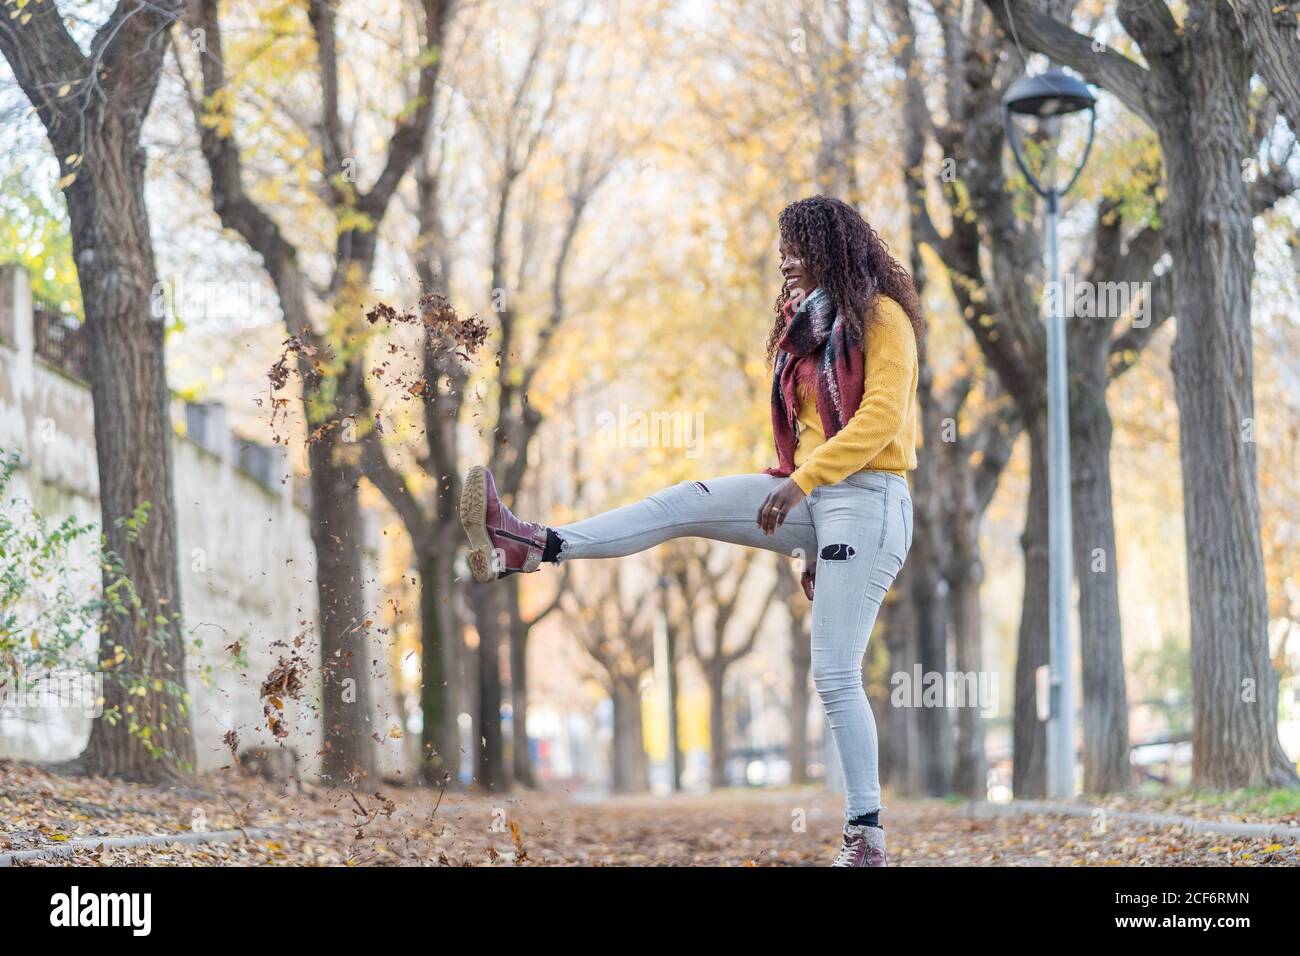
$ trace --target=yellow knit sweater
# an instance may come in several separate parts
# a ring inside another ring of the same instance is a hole
[[[799,441],[794,453],[795,472],[790,476],[806,494],[821,485],[834,483],[859,470],[886,471],[905,476],[907,471],[916,467],[918,356],[915,336],[908,316],[895,300],[882,295],[879,299],[877,320],[867,323],[866,343],[866,379],[862,401],[855,415],[829,441],[825,437],[813,392],[803,393],[798,415]]]

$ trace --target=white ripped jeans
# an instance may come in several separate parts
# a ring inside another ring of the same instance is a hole
[[[620,557],[640,552],[670,539],[692,536],[771,550],[806,561],[817,554],[813,609],[811,666],[814,683],[825,708],[843,769],[846,787],[846,818],[880,810],[877,732],[862,682],[862,661],[881,603],[903,564],[912,542],[912,502],[906,479],[888,472],[860,471],[836,483],[815,488],[772,535],[763,534],[756,521],[762,503],[785,479],[759,473],[677,483],[640,501],[555,529],[563,540],[558,560]]]

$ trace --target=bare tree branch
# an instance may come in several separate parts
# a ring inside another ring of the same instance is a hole
[[[1181,46],[1180,29],[1171,12],[1162,0],[1119,0],[1118,16],[1125,29],[1139,44],[1149,63],[1156,57],[1166,57],[1176,53]]]
[[[226,86],[222,32],[218,16],[218,0],[193,0],[187,14],[189,25],[204,32],[206,51],[199,56],[202,79],[202,102],[190,98],[200,136],[200,145],[211,175],[214,210],[225,227],[235,231],[260,255],[276,289],[290,334],[314,343],[317,337],[310,324],[302,271],[299,266],[297,249],[286,239],[272,217],[251,199],[245,188],[238,146],[231,133],[222,135],[220,123],[204,123],[204,103],[211,103]]]
[[[347,200],[334,179],[342,167],[345,154],[339,108],[337,51],[333,0],[309,0],[308,14],[317,46],[317,55],[322,91],[322,100],[320,126],[321,134],[322,162],[327,190],[334,205],[341,205]]]
[[[1242,28],[1255,70],[1263,80],[1269,91],[1279,101],[1293,133],[1300,137],[1300,36],[1298,32],[1294,4],[1275,4],[1274,0],[1229,0]]]
[[[82,130],[88,111],[104,108],[140,126],[143,122],[157,87],[159,68],[167,46],[167,31],[181,13],[183,0],[121,0],[92,38],[89,56],[84,56],[64,23],[64,15],[53,0],[25,8],[26,23],[16,10],[0,14],[0,47],[25,94],[36,109],[61,159],[70,152],[85,152]]]
[[[525,629],[533,627],[559,608],[565,593],[572,587],[571,576],[572,566],[566,563],[561,566],[561,575],[556,587],[555,593],[551,601],[540,609],[531,617],[521,622]]]
[[[412,540],[412,547],[417,555],[425,553],[433,544],[432,521],[416,498],[405,478],[390,463],[384,450],[378,425],[372,420],[362,424],[360,441],[362,470],[368,480],[375,485],[398,515]],[[358,388],[362,414],[369,416],[372,411],[368,390],[362,383]]]
[[[382,172],[370,189],[358,202],[359,208],[377,222],[382,218],[392,196],[401,180],[420,150],[433,113],[436,83],[443,56],[442,44],[446,26],[453,4],[452,0],[420,0],[424,15],[424,48],[421,52],[422,64],[419,74],[414,111],[399,117],[389,142],[386,161]]]
[[[1030,0],[986,0],[987,6],[1002,27],[1018,45],[1023,44],[1045,53],[1053,59],[1072,67],[1087,79],[1113,93],[1135,114],[1154,127],[1153,118],[1148,106],[1150,78],[1148,70],[1112,49],[1095,50],[1093,40],[1031,5]]]

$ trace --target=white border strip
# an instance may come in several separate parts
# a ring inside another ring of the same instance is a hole
[[[1274,842],[1300,842],[1300,827],[1279,823],[1252,823],[1206,820],[1183,816],[1110,810],[1106,808],[1075,804],[1060,804],[1038,801],[1013,801],[1009,803],[968,802],[965,811],[967,816],[978,818],[1024,815],[1059,815],[1081,817],[1094,817],[1100,810],[1107,820],[1124,821],[1161,826],[1180,827],[1189,832],[1217,834],[1243,838],[1268,839]]]
[[[95,849],[101,846],[108,849],[177,844],[228,843],[246,839],[259,839],[278,833],[285,828],[281,826],[215,831],[204,831],[184,833],[120,837],[93,837],[72,839],[57,845],[0,854],[0,867],[7,867],[19,862],[74,856],[78,851]]]

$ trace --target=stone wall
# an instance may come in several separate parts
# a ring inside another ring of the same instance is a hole
[[[222,739],[230,728],[239,732],[241,748],[272,742],[266,733],[258,688],[297,634],[315,649],[316,600],[309,521],[303,502],[305,486],[291,471],[283,449],[241,440],[228,426],[225,408],[215,403],[188,403],[174,402],[173,463],[182,605],[187,649],[187,683],[193,699],[193,727],[199,769],[226,766],[232,758]],[[35,510],[56,521],[69,514],[97,524],[100,518],[91,392],[55,354],[41,354],[33,325],[32,299],[26,272],[9,265],[0,268],[0,452],[18,451],[22,461],[7,494],[29,500]],[[29,711],[0,713],[0,755],[53,762],[77,756],[90,733],[90,719],[77,710]],[[411,775],[401,743],[388,735],[397,720],[391,685],[382,676],[374,685],[375,712],[371,716],[385,774]],[[311,776],[319,765],[320,733],[319,710],[314,700],[288,706],[289,745],[300,753],[300,771]],[[378,522],[367,515],[367,581],[369,605],[377,608]],[[99,582],[95,553],[89,545],[78,552],[70,574],[95,588]],[[373,659],[386,663],[389,656],[382,635],[375,634]],[[227,650],[238,641],[240,657]]]

